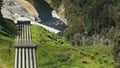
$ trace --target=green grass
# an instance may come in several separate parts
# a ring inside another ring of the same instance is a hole
[[[112,49],[110,47],[106,46],[88,46],[74,47],[67,43],[66,39],[63,37],[58,36],[53,33],[51,33],[40,27],[41,26],[32,25],[32,36],[33,42],[37,44],[37,49],[36,53],[37,57],[37,62],[38,68],[113,68],[113,64],[114,62],[113,57],[111,51]],[[7,68],[13,68],[14,66],[14,51],[15,51],[13,47],[12,48],[12,44],[14,41],[14,37],[8,37],[12,35],[8,34],[10,35],[0,35],[0,39],[3,39],[1,40],[0,41],[0,58],[6,67]],[[14,25],[13,27],[15,27]],[[2,66],[1,68],[3,68]],[[5,42],[6,41],[8,42]]]
[[[88,46],[74,47],[67,43],[66,39],[63,37],[61,37],[49,32],[42,28],[38,26],[34,25],[32,27],[32,37],[34,42],[37,43],[38,47],[37,45],[37,60],[38,68],[113,68],[113,64],[114,62],[113,57],[111,52],[112,52],[110,47],[106,46]]]
[[[10,44],[5,44],[7,43],[3,44],[0,44],[0,58],[3,64],[5,64],[6,68],[13,68],[14,64],[14,48],[12,48],[11,49]],[[1,68],[3,68],[2,66]]]
[[[1,29],[0,30],[0,62],[2,62],[2,65],[0,65],[0,68],[13,68],[14,64],[14,47],[13,49],[12,45],[15,40],[16,32],[16,27],[14,23],[13,25],[13,22],[9,20],[5,20],[4,18],[4,21],[0,22]]]

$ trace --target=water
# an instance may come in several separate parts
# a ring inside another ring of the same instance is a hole
[[[41,19],[41,22],[39,22],[43,24],[51,27],[59,30],[64,31],[65,27],[66,29],[66,24],[59,19],[54,17],[53,19],[52,12],[54,9],[50,7],[50,5],[46,2],[43,0],[35,0],[34,5],[39,14],[39,18]]]

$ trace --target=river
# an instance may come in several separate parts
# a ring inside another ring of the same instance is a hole
[[[59,19],[54,17],[53,18],[52,12],[54,9],[50,7],[50,5],[46,2],[44,1],[46,0],[35,0],[34,3],[34,5],[39,14],[39,18],[41,19],[41,22],[39,22],[43,24],[51,27],[59,30],[64,31],[65,27],[66,29],[66,24]],[[55,13],[55,15],[56,15],[56,14]]]

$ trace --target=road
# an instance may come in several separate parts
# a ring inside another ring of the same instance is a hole
[[[44,25],[40,23],[35,22],[31,22],[31,24],[34,24],[42,27],[47,30],[56,34],[60,33],[61,31],[51,27]]]

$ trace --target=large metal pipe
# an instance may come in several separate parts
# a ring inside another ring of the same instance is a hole
[[[22,43],[22,25],[20,23],[20,43]]]
[[[26,49],[22,48],[22,68],[25,68],[25,50]]]
[[[31,39],[32,41],[31,34],[31,28],[29,24],[29,30],[30,38],[30,42],[32,42]]]
[[[26,68],[29,68],[29,59],[28,52],[29,54],[28,49],[29,48],[26,48]]]
[[[19,44],[21,42],[20,37],[21,39],[20,34],[20,28],[21,28],[19,23]]]
[[[30,42],[29,31],[29,24],[28,27],[28,42]]]
[[[26,43],[26,25],[24,23],[24,43]]]
[[[33,58],[34,68],[37,68],[36,59],[36,55],[35,48],[33,48]]]
[[[26,25],[24,23],[24,41],[26,44]]]
[[[31,31],[31,26],[29,24],[29,28],[30,36],[30,42],[32,42],[32,38]]]
[[[30,29],[30,25],[28,26],[29,28],[29,41],[31,44],[31,34]]]
[[[30,61],[30,68],[33,68],[33,64],[32,53],[32,48],[29,49]]]
[[[20,43],[20,23],[19,25],[18,28],[19,26],[18,33],[18,43]]]
[[[25,39],[25,44],[27,42],[26,39],[27,41],[26,37],[27,31],[26,27],[27,29],[27,25],[23,25],[25,26],[24,29],[24,33],[25,31],[24,35]]]
[[[21,34],[22,38],[22,43],[24,43],[24,25],[22,24],[21,23],[22,27],[22,36]]]
[[[28,36],[29,38],[29,33],[28,29],[29,27],[28,26],[30,25],[27,25],[27,35],[26,33],[27,37],[27,43],[30,41],[28,41],[29,39]]]
[[[22,23],[22,43],[24,43],[24,25]]]
[[[26,25],[27,28],[26,31],[27,29],[26,33],[27,31],[26,36],[27,38],[26,39],[28,44],[28,39],[29,41],[28,36],[28,25]]]
[[[37,68],[36,55],[35,48],[16,48],[15,53],[15,64],[14,68]],[[31,39],[32,41],[31,36],[30,25],[28,24],[19,24],[19,26],[18,33],[19,31],[17,39],[17,43],[22,43],[24,46],[24,43],[32,43]]]
[[[21,48],[19,48],[19,58],[18,62],[19,60],[18,67],[19,68],[21,68]]]
[[[15,52],[15,64],[14,68],[17,68],[18,66],[18,49],[16,47]]]
[[[17,43],[19,43],[20,33],[19,34],[20,30],[20,25],[18,25],[17,35],[18,33],[17,38]]]
[[[26,42],[26,33],[27,29],[26,31],[26,25],[24,25],[24,34],[25,44]]]

